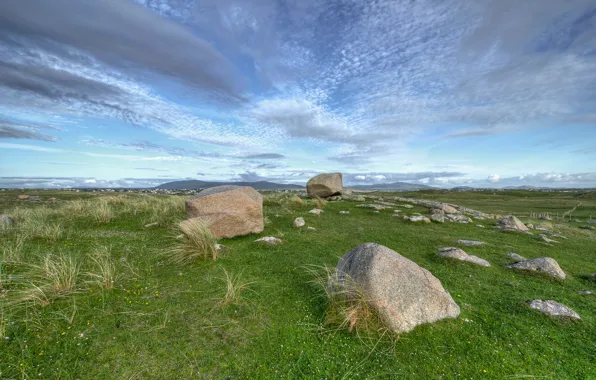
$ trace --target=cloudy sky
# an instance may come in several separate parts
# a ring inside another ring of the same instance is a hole
[[[592,0],[200,0],[0,0],[0,187],[103,186],[150,186],[176,179],[272,181],[302,183],[318,172],[343,171],[345,184],[405,181],[447,187],[463,185],[484,186],[529,185],[567,187],[596,187],[596,3]]]

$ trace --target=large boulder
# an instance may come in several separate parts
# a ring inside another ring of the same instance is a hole
[[[263,232],[264,226],[262,207],[262,197],[253,187],[245,187],[225,185],[206,189],[186,201],[186,210],[188,218],[199,218],[205,222],[216,238],[225,238]]]
[[[502,218],[498,221],[498,225],[503,229],[512,230],[516,230],[522,232],[528,231],[529,230],[527,226],[522,223],[518,218],[512,215],[507,215]]]
[[[341,194],[343,189],[342,178],[342,173],[325,173],[312,177],[307,183],[307,192],[309,196],[314,197],[320,197],[322,198]]]
[[[513,269],[522,270],[544,273],[548,275],[557,279],[563,280],[567,277],[555,259],[545,257],[540,258],[525,260],[509,265],[508,267]]]
[[[367,243],[359,246],[344,255],[340,260],[336,268],[337,282],[338,291],[345,292],[347,287],[356,285],[368,304],[384,322],[388,328],[396,332],[406,332],[421,324],[434,322],[446,318],[454,318],[459,315],[460,309],[449,294],[442,286],[441,282],[427,270],[387,247],[374,243]]]

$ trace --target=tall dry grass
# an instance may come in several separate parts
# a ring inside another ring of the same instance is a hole
[[[165,252],[173,262],[181,264],[187,264],[202,259],[210,257],[216,261],[218,252],[216,245],[218,241],[213,235],[206,224],[198,218],[194,218],[183,221],[176,226],[177,234],[181,234],[182,238],[177,240],[175,245]]]

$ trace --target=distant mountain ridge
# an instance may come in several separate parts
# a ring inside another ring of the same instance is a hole
[[[361,185],[345,186],[348,188],[360,190],[379,190],[402,191],[430,190],[438,188],[427,185],[407,183],[405,182],[395,182],[391,183],[377,184],[365,185]]]
[[[246,186],[250,186],[257,190],[304,190],[306,186],[302,186],[293,184],[280,184],[266,181],[250,182],[214,182],[195,180],[184,180],[182,181],[175,181],[169,182],[156,186],[155,189],[182,190],[205,189],[207,188],[225,185]]]

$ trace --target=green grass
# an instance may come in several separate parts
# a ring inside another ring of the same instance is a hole
[[[0,288],[9,291],[0,294],[0,378],[86,379],[273,378],[387,378],[442,379],[461,378],[542,378],[565,379],[596,378],[596,296],[584,296],[577,293],[585,288],[596,292],[596,283],[580,276],[596,272],[596,231],[580,230],[577,223],[552,222],[553,227],[569,238],[551,247],[541,244],[533,236],[501,233],[490,227],[493,221],[478,221],[487,228],[458,224],[413,224],[394,217],[391,209],[374,215],[370,209],[355,207],[358,202],[327,202],[321,216],[308,214],[318,201],[297,202],[292,195],[267,195],[263,210],[269,221],[263,233],[219,241],[226,246],[215,261],[209,255],[190,264],[176,264],[163,255],[181,242],[175,238],[177,223],[185,219],[182,196],[110,195],[84,193],[39,191],[28,194],[59,198],[56,203],[15,201],[17,191],[0,192],[0,211],[15,216],[15,227],[0,232]],[[433,272],[461,308],[461,317],[423,326],[400,336],[375,330],[351,332],[329,322],[327,299],[311,268],[334,267],[343,254],[365,241],[385,245]],[[572,217],[587,219],[591,213],[596,219],[596,196],[577,193],[500,192],[496,193],[447,193],[439,191],[374,195],[405,196],[446,201],[492,213],[564,212],[583,202]],[[569,278],[562,282],[506,269],[508,252],[515,252],[529,258],[549,256],[557,260]],[[437,257],[437,247],[456,246],[457,238],[487,241],[487,245],[462,249],[487,260],[494,266],[485,268]],[[552,319],[528,308],[526,301],[537,298],[554,299],[571,307],[583,317],[579,323]],[[34,285],[46,291],[47,304],[18,298]],[[286,242],[274,247],[253,243],[260,236],[277,236]],[[292,228],[292,220],[301,215],[316,231]],[[46,264],[62,277],[40,275]],[[39,232],[38,226],[58,226],[61,232]],[[400,214],[427,213],[426,209],[417,206]],[[338,215],[339,210],[350,210],[350,215]],[[92,212],[94,206],[101,206],[101,212]],[[154,221],[158,226],[143,228]]]

